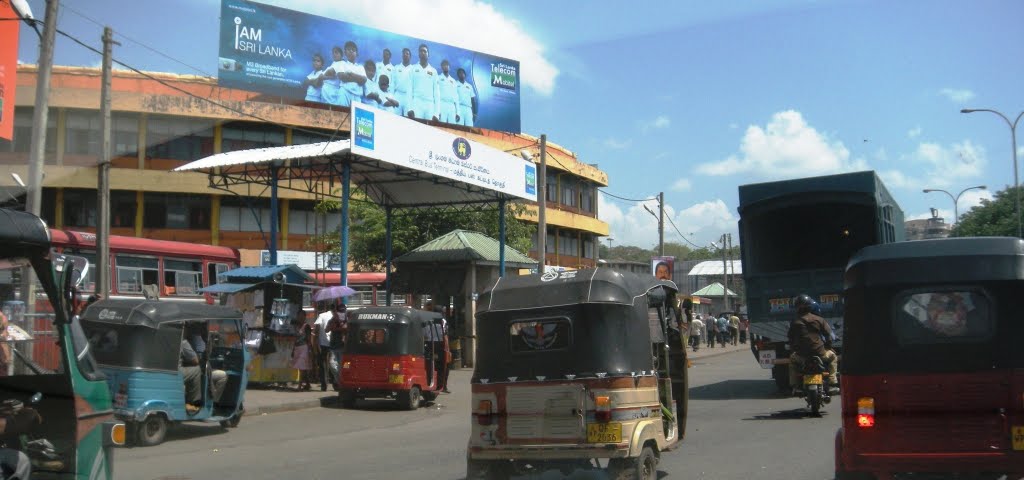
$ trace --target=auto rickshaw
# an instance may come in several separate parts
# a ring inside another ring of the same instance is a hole
[[[113,477],[113,448],[125,442],[125,424],[115,419],[111,411],[111,398],[102,372],[97,368],[75,314],[76,304],[74,289],[88,275],[87,259],[52,253],[49,232],[41,219],[26,212],[0,209],[0,299],[4,312],[0,317],[0,417],[5,421],[0,444],[6,453],[0,462],[0,478],[22,473],[11,460],[17,459],[20,466],[31,465],[31,478],[109,479]]]
[[[114,399],[114,414],[126,422],[138,445],[149,446],[162,443],[170,423],[187,421],[216,422],[225,428],[236,427],[244,412],[243,400],[248,378],[247,367],[251,356],[243,345],[244,329],[241,313],[229,307],[182,302],[175,302],[141,299],[99,301],[90,306],[83,315],[82,324],[93,354],[105,374]],[[190,412],[186,404],[186,386],[180,365],[183,340],[194,340],[199,335],[206,347],[205,355],[199,354],[201,404],[196,412]],[[218,399],[210,380],[227,375]]]
[[[467,449],[467,478],[505,478],[557,469],[567,474],[577,469],[601,469],[600,459],[607,459],[605,467],[613,478],[656,479],[659,456],[677,446],[684,435],[688,399],[686,357],[674,282],[603,268],[502,278],[479,298],[477,318],[478,355],[471,381],[472,427]]]
[[[1016,238],[987,237],[913,241],[867,247],[850,259],[845,276],[844,351],[841,368],[842,425],[835,437],[835,467],[837,479],[886,479],[908,474],[908,478],[950,476],[961,478],[1020,478],[1024,473],[1024,326],[1024,241]]]
[[[440,379],[447,350],[446,335],[442,328],[442,317],[440,313],[416,310],[405,307],[366,307],[349,313],[347,338],[339,376],[339,399],[344,408],[353,408],[358,398],[394,398],[403,409],[414,410],[418,408],[422,399],[428,402],[435,400],[441,387]]]

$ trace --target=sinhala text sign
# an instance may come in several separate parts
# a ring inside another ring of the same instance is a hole
[[[497,149],[421,123],[357,103],[353,105],[352,126],[352,153],[497,191],[528,200],[536,200],[536,165]]]
[[[399,104],[388,103],[395,113],[463,125],[520,133],[520,85],[519,62],[487,54],[300,12],[243,0],[222,0],[218,71],[218,85],[301,100],[347,107],[354,101],[369,104],[376,101],[370,94],[376,92],[382,104],[372,105],[383,109],[387,96]],[[372,63],[377,82],[358,79],[367,77],[367,62]],[[420,65],[421,45],[426,47],[425,67]],[[387,90],[382,90],[381,73],[389,76]],[[403,49],[409,49],[408,65],[403,64]],[[443,61],[449,63],[449,75],[443,75]],[[391,59],[384,63],[384,49],[390,50]],[[466,74],[460,82],[459,69]]]

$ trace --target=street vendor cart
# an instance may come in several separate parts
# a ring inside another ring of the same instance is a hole
[[[247,329],[245,344],[253,354],[249,379],[249,384],[291,383],[300,381],[300,371],[291,367],[292,350],[298,335],[298,328],[305,319],[302,307],[307,301],[305,296],[314,288],[311,277],[295,264],[274,266],[243,267],[218,274],[217,283],[200,290],[205,293],[220,294],[220,303],[241,310]]]

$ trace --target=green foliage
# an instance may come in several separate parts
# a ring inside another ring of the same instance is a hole
[[[951,236],[962,237],[985,236],[1017,236],[1018,222],[1015,217],[1016,197],[1013,187],[1009,187],[1003,190],[995,192],[992,200],[985,199],[981,200],[981,205],[974,207],[969,211],[961,216],[960,221],[951,232]],[[1020,192],[1024,196],[1024,186]]]
[[[392,258],[396,258],[438,237],[457,229],[476,231],[495,238],[499,237],[499,216],[496,206],[488,210],[457,212],[433,209],[394,211],[392,217]],[[350,217],[349,259],[356,271],[379,271],[384,269],[386,241],[386,211],[368,199],[361,190],[354,189],[349,209]],[[525,212],[525,205],[508,203],[506,207],[506,245],[525,253],[530,251],[536,226],[517,219],[516,215]],[[309,246],[321,251],[340,253],[340,239],[338,231],[333,231],[309,240]],[[328,199],[316,204],[316,213],[329,214],[340,214],[341,203],[335,199]]]

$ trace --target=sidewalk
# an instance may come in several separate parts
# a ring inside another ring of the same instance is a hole
[[[245,409],[245,415],[259,415],[336,405],[338,397],[336,392],[328,386],[327,391],[320,391],[319,385],[314,385],[311,391],[298,391],[293,384],[289,387],[274,387],[262,386],[251,386],[246,390],[244,403]],[[712,357],[740,351],[749,352],[751,345],[742,343],[736,346],[728,345],[724,347],[710,348],[703,346],[696,352],[688,350],[688,358],[693,366],[700,360]],[[472,370],[467,368],[459,370]]]

